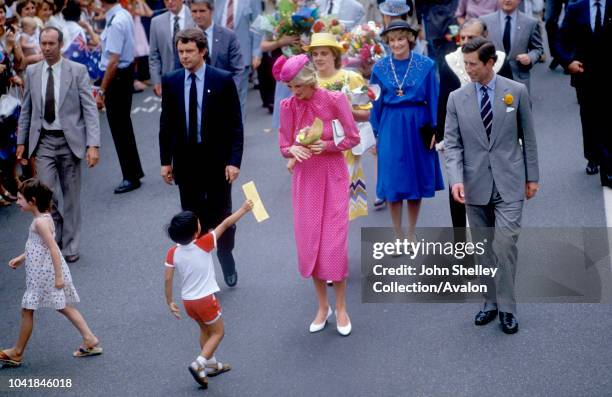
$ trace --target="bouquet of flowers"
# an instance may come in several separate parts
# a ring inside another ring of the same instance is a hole
[[[362,62],[371,61],[377,61],[385,56],[385,51],[380,37],[380,33],[382,30],[382,26],[373,21],[368,22],[357,26],[350,32],[350,45],[348,53],[349,57],[358,57]]]
[[[280,0],[277,6],[277,13],[274,15],[261,15],[256,18],[251,27],[255,32],[268,36],[272,36],[275,40],[283,36],[300,36],[303,42],[307,42],[310,35],[313,24],[318,17],[318,9],[314,1],[290,0]],[[284,55],[289,56],[295,55],[303,52],[299,45],[284,47],[282,50]]]

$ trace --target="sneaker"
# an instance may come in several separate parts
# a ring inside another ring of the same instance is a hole
[[[191,374],[199,385],[200,385],[205,389],[207,389],[208,383],[208,377],[207,379],[205,368],[196,361],[194,361],[189,365],[188,369]]]
[[[378,198],[377,197],[374,203],[374,209],[376,210],[380,210],[385,208],[386,206],[386,201],[382,199]]]

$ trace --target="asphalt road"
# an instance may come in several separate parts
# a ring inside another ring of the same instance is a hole
[[[176,320],[168,313],[163,296],[163,260],[170,243],[162,228],[179,209],[178,190],[163,183],[159,175],[158,138],[158,105],[149,92],[134,95],[133,118],[140,153],[146,175],[141,189],[121,196],[112,194],[121,177],[115,152],[104,115],[100,166],[83,172],[82,204],[84,217],[81,259],[70,268],[82,301],[78,306],[105,348],[104,356],[75,360],[70,353],[80,344],[79,335],[62,316],[45,309],[36,314],[35,328],[22,368],[0,370],[0,396],[20,393],[7,388],[9,378],[71,378],[72,389],[20,390],[26,396],[130,396],[312,396],[612,396],[612,337],[612,316],[609,305],[587,304],[523,304],[519,306],[520,333],[508,337],[494,324],[478,328],[473,325],[475,304],[361,304],[359,246],[361,226],[391,226],[388,210],[373,213],[350,224],[348,308],[353,324],[353,335],[344,339],[335,332],[335,324],[314,336],[306,330],[316,311],[312,282],[301,278],[297,270],[291,206],[290,179],[277,148],[277,135],[269,130],[271,119],[254,91],[250,91],[243,166],[234,194],[235,207],[244,199],[239,185],[254,179],[271,219],[258,225],[250,214],[239,222],[235,254],[239,276],[238,287],[229,290],[219,277],[226,333],[216,357],[233,365],[233,371],[211,380],[208,391],[199,390],[186,368],[198,352],[198,328],[190,319]],[[585,175],[577,104],[567,76],[538,65],[532,83],[541,173],[541,191],[525,208],[523,222],[525,227],[606,227],[604,201],[598,178]],[[9,348],[18,334],[20,301],[25,287],[24,270],[13,271],[5,265],[10,258],[22,252],[31,218],[14,207],[0,209],[0,346]],[[446,226],[450,224],[446,190],[423,203],[419,226]],[[366,178],[372,187],[372,157],[365,156]]]

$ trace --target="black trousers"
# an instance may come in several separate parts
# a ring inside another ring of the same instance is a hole
[[[276,82],[272,74],[272,68],[275,61],[278,57],[270,53],[263,53],[261,63],[257,70],[259,85],[259,89],[263,107],[269,107],[274,105],[274,100],[275,86]]]
[[[589,161],[600,165],[601,156],[599,144],[599,140],[604,138],[606,131],[606,111],[603,106],[603,101],[597,99],[597,93],[600,92],[597,88],[589,85],[576,86],[577,97],[580,108],[580,113],[582,128],[584,152],[584,157]]]
[[[557,58],[557,48],[559,37],[559,27],[558,25],[560,16],[564,6],[567,2],[567,0],[547,0],[545,10],[545,28],[547,33],[549,49],[552,57]]]
[[[225,180],[223,169],[222,175],[215,175],[215,181],[208,181],[201,179],[183,180],[178,184],[182,209],[194,212],[199,218],[203,233],[218,226],[224,219],[231,215],[232,211],[231,187],[232,185]],[[236,225],[232,225],[217,241],[217,254],[224,276],[228,276],[235,273],[235,262],[232,253],[235,239]]]
[[[115,76],[109,85],[106,91],[105,102],[107,118],[117,153],[124,181],[125,180],[136,181],[144,176],[135,139],[131,118],[131,112],[133,85],[134,78],[133,65],[122,69],[117,69]]]
[[[449,185],[449,204],[451,217],[453,228],[454,242],[466,242],[466,206],[454,200],[452,193],[452,189]]]

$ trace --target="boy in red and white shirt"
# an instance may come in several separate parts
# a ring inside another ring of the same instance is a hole
[[[193,377],[203,388],[207,388],[208,382],[208,376],[216,376],[231,369],[230,365],[217,362],[214,354],[224,335],[224,328],[221,307],[214,294],[219,291],[215,276],[214,267],[211,252],[216,246],[217,239],[243,216],[253,208],[253,203],[248,199],[241,208],[227,218],[213,230],[201,236],[201,227],[197,217],[192,211],[186,211],[182,212],[173,217],[167,229],[169,236],[177,245],[169,249],[166,259],[165,282],[165,292],[167,303],[171,312],[177,319],[181,319],[179,307],[174,302],[172,288],[175,268],[182,277],[181,288],[181,295],[186,313],[199,324],[201,330],[200,341],[202,350],[196,360],[190,364],[188,368]]]

